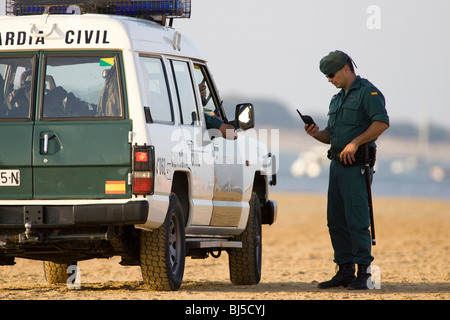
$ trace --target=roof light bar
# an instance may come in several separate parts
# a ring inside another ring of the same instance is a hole
[[[191,0],[6,0],[6,13],[9,15],[23,16],[24,15],[37,15],[46,13],[53,14],[69,14],[92,13],[111,14],[137,17],[160,21],[166,18],[189,18],[191,10]]]

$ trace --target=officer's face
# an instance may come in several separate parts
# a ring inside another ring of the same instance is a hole
[[[335,73],[330,75],[327,75],[328,82],[330,82],[337,88],[342,88],[343,74],[344,73],[343,70],[345,68],[342,68]]]
[[[342,69],[338,70],[334,75],[329,75],[327,76],[328,82],[330,82],[337,88],[341,88],[348,89],[347,86],[348,88],[349,81],[354,80],[349,78],[352,74],[347,64]]]

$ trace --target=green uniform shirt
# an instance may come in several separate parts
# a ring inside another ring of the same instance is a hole
[[[327,130],[331,133],[330,140],[332,150],[341,151],[356,137],[362,134],[375,121],[380,121],[389,124],[389,118],[385,106],[385,99],[381,92],[372,84],[367,80],[357,76],[347,93],[343,89],[332,98],[329,108]],[[375,147],[375,140],[368,145]]]
[[[205,114],[206,126],[207,129],[211,129],[211,128],[215,129],[219,129],[220,127],[224,122],[218,118],[210,115],[209,114]]]

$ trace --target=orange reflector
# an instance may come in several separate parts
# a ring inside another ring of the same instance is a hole
[[[135,154],[135,158],[137,162],[147,162],[148,160],[148,153],[146,152],[136,152]]]

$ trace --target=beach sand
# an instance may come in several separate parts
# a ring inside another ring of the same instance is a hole
[[[374,204],[377,244],[373,249],[374,260],[373,264],[379,276],[377,283],[381,288],[368,291],[350,291],[342,287],[326,290],[317,289],[317,283],[333,277],[335,268],[333,254],[326,224],[326,195],[290,193],[272,193],[272,198],[278,202],[278,220],[271,226],[263,226],[263,254],[262,281],[256,286],[235,286],[229,281],[228,256],[224,251],[219,259],[194,260],[187,258],[183,285],[178,292],[163,292],[147,291],[142,281],[139,267],[124,267],[119,265],[119,258],[89,260],[79,262],[81,273],[80,289],[68,289],[66,285],[48,285],[43,275],[43,262],[17,259],[15,266],[0,266],[0,300],[33,299],[56,300],[112,299],[123,300],[139,299],[156,300],[190,300],[215,299],[300,300],[306,299],[323,300],[333,299],[348,300],[372,299],[401,300],[449,300],[450,293],[450,201],[424,199],[380,198],[375,195]]]

